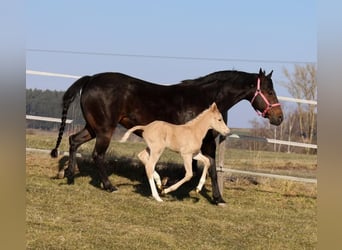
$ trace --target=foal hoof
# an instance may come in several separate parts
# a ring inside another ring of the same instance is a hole
[[[161,182],[162,182],[162,186],[166,186],[169,179],[169,177],[164,177]]]
[[[64,170],[60,171],[57,173],[56,179],[63,179],[65,174],[64,175]]]

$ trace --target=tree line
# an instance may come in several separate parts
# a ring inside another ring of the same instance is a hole
[[[29,115],[43,116],[46,117],[61,118],[62,112],[62,99],[65,91],[46,90],[34,89],[26,89],[26,114]],[[77,126],[84,126],[84,121],[78,99],[76,101],[72,103],[69,109],[67,118],[73,120],[71,128],[75,128]],[[26,122],[27,128],[31,128],[47,130],[55,130],[59,128],[59,123],[49,122],[43,121],[27,120]]]

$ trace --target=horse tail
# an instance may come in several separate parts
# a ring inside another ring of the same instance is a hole
[[[60,127],[58,136],[55,148],[50,153],[51,157],[56,158],[58,155],[58,148],[61,142],[66,123],[67,115],[67,114],[69,107],[76,97],[80,92],[84,86],[89,80],[91,76],[84,76],[73,83],[67,90],[64,94],[63,97],[63,108]]]
[[[144,127],[146,126],[139,125],[137,126],[135,126],[128,130],[121,139],[120,142],[121,143],[126,142],[129,137],[131,133],[137,130],[144,130]]]

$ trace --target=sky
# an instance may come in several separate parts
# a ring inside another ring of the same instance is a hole
[[[130,0],[120,1],[89,1],[85,0],[65,1],[40,1],[26,1],[26,70],[32,70],[82,76],[108,71],[125,73],[148,81],[166,85],[175,84],[185,79],[197,78],[219,70],[238,70],[255,73],[261,68],[268,72],[274,70],[272,79],[278,96],[291,96],[280,83],[287,82],[282,69],[293,70],[295,64],[317,63],[317,34],[316,1],[303,0],[273,1],[266,0],[252,1],[241,1],[219,0],[214,1],[190,0],[159,1],[155,0],[137,1]],[[251,127],[250,120],[261,119],[247,101],[242,101],[228,111],[228,126],[234,128]],[[26,88],[65,90],[73,83],[74,79],[30,75],[26,75]],[[290,104],[281,102],[285,106]]]

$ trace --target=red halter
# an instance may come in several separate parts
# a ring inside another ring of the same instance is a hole
[[[265,116],[268,112],[270,110],[274,107],[280,106],[280,103],[278,103],[270,104],[266,97],[265,96],[261,91],[260,86],[260,78],[258,78],[257,83],[257,88],[253,98],[252,97],[251,104],[252,104],[257,96],[260,95],[266,104],[266,106],[267,106],[263,112],[258,111],[260,110],[255,109],[258,115],[262,115],[262,117],[266,117]]]

